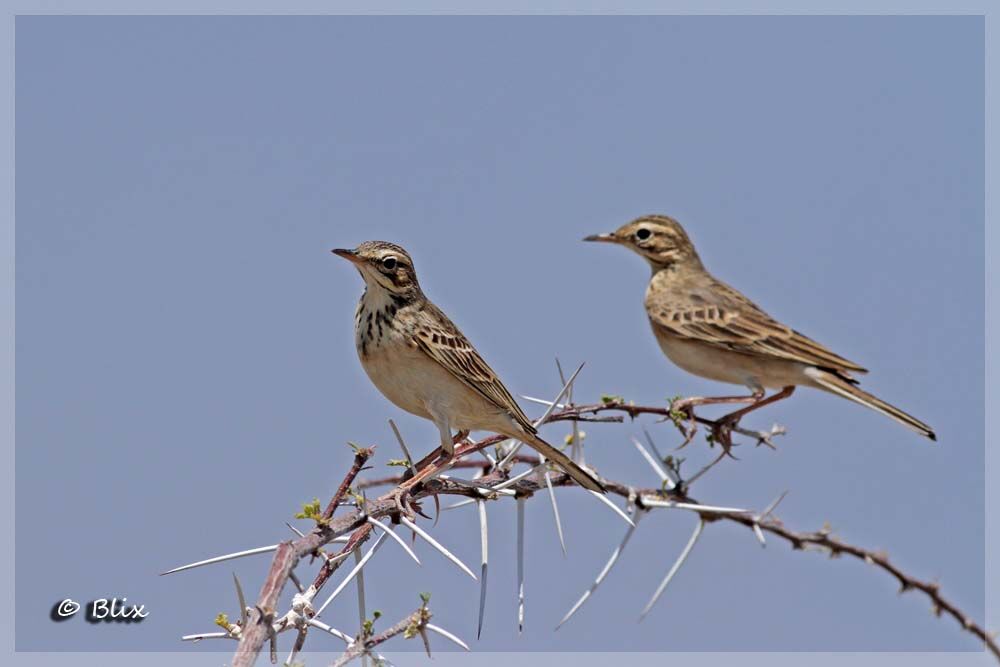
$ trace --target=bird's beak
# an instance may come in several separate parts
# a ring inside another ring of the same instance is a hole
[[[348,249],[333,249],[331,252],[336,255],[348,260],[356,265],[360,265],[364,263],[364,261],[354,250]]]
[[[594,242],[617,243],[619,242],[617,238],[614,234],[610,233],[604,234],[596,234],[590,235],[584,238],[583,241],[590,242]]]

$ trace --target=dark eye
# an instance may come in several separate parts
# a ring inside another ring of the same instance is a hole
[[[395,257],[390,256],[386,257],[382,261],[382,265],[385,269],[390,270],[395,269],[397,265],[397,261]]]
[[[647,240],[652,234],[650,230],[646,228],[640,228],[636,233],[636,238],[641,241]]]

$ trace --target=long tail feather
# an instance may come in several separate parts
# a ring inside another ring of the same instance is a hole
[[[606,489],[598,480],[574,462],[564,453],[543,440],[535,434],[524,434],[517,437],[562,469],[578,484],[586,489],[600,493],[605,493]]]
[[[811,368],[806,371],[817,387],[863,405],[896,421],[916,432],[932,440],[936,440],[936,435],[931,427],[898,408],[872,395],[834,374],[818,368]]]

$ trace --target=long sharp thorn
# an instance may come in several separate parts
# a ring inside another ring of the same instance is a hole
[[[616,563],[633,534],[642,515],[641,511],[636,507],[632,512],[632,517],[635,525],[629,527],[626,532],[622,540],[612,553],[607,562],[591,586],[583,594],[559,622],[555,629],[557,630],[571,618],[576,612],[595,591],[607,576],[612,568]]]
[[[556,405],[561,401],[568,391],[571,391],[573,383],[578,375],[582,370],[585,364],[581,364],[572,375],[564,384],[562,388],[555,398],[550,406],[544,411],[543,415],[532,423],[536,427],[542,425],[555,409]]]
[[[544,471],[544,478],[547,488],[553,512],[553,515],[562,552],[565,558],[567,553],[561,521],[555,494],[548,471]],[[541,461],[544,463],[544,456]]]
[[[659,461],[663,461],[664,457],[658,449],[654,441],[647,428],[643,425],[643,432],[648,444]]]
[[[315,615],[319,616],[322,612],[340,593],[361,570],[376,552],[385,539],[386,533],[382,532],[375,540],[371,547],[360,560],[322,605],[316,611]]]
[[[502,490],[517,483],[519,481],[533,474],[542,467],[542,464],[538,464],[500,483],[493,487],[493,490]]]
[[[440,627],[429,623],[428,623],[423,626],[428,630],[434,632],[448,639],[462,648],[466,651],[470,650],[469,646],[463,641],[455,635]]]
[[[566,381],[565,377],[560,361],[558,357],[556,357],[555,360],[559,377],[561,382],[565,385]]]
[[[364,575],[363,570],[359,569],[356,579],[356,586],[358,602],[359,623],[359,627],[363,627],[366,620],[366,605],[364,579]],[[362,558],[360,548],[355,548],[353,552],[356,560],[356,567],[361,565]],[[363,667],[367,667],[370,663],[368,652],[362,653],[362,663]],[[383,536],[387,534],[383,532]]]
[[[468,498],[463,500],[459,501],[447,506],[443,507],[443,511],[446,511],[459,508],[465,506],[470,505],[476,502],[476,499]]]
[[[518,395],[523,399],[530,402],[548,406],[553,405],[552,401],[526,395]],[[569,406],[565,404],[556,404],[555,407],[561,409],[565,409]]]
[[[756,536],[762,547],[766,547],[766,540],[758,522],[755,521],[752,525],[753,530]]]
[[[394,533],[393,526],[387,525],[380,521],[371,517],[368,517],[368,521],[379,528],[385,533],[395,540],[418,565],[422,565],[419,559],[409,545],[398,535]]]
[[[470,576],[473,580],[477,580],[476,575],[459,559],[416,524],[405,516],[401,516],[400,521],[441,553],[460,568],[464,572]]]
[[[524,617],[524,512],[525,502],[524,498],[517,498],[517,568],[518,590],[518,610],[517,614],[518,622],[518,631],[520,635],[523,631]]]
[[[661,482],[670,482],[670,486],[673,487],[673,481],[662,466],[642,444],[639,440],[633,437],[632,441],[635,446],[643,457],[654,471],[656,475],[660,478]]]
[[[571,424],[572,443],[570,456],[572,460],[580,464],[584,463],[584,453],[578,420],[573,420]],[[574,386],[570,385],[566,395],[566,401],[569,406],[573,405]],[[556,362],[557,368],[561,382],[565,385],[566,381],[560,361],[556,357]]]
[[[247,612],[247,607],[244,594],[239,580],[235,572],[233,572],[233,579],[237,594],[241,617],[240,626],[242,628],[246,628],[248,615]]]
[[[731,514],[749,514],[748,510],[740,508],[725,507],[658,499],[650,498],[644,498],[643,502],[646,506],[690,510],[700,513]]]
[[[202,633],[182,636],[180,641],[188,641],[197,642],[204,639],[229,638],[232,636],[227,632],[213,632],[211,633]]]
[[[566,393],[571,387],[577,376],[583,368],[585,364],[581,364],[565,384],[550,406],[544,411],[543,415],[532,423],[536,428],[545,422],[555,409],[556,406]],[[517,442],[510,449],[498,464],[499,467],[504,467],[508,465],[516,453],[523,444],[522,442]]]
[[[388,422],[402,450],[408,464],[408,468],[412,474],[416,474],[413,460],[403,439],[400,432],[395,423],[391,418]]]
[[[594,491],[586,490],[592,495],[610,508],[624,520],[628,525],[633,526],[635,525],[632,519],[620,508],[612,501],[604,495]]]
[[[315,618],[307,619],[307,623],[339,638],[346,643],[349,644],[353,643],[354,639],[341,631],[326,624]]]
[[[704,528],[705,522],[700,518],[688,542],[675,562],[659,585],[652,597],[640,615],[640,621],[643,620],[655,604],[667,586],[683,564],[701,535]]]
[[[765,509],[761,514],[759,518],[760,521],[766,520],[782,501],[790,491],[786,490]]]
[[[480,639],[483,626],[487,589],[488,553],[488,536],[487,515],[485,501],[479,499],[477,502],[481,533],[481,558],[480,591],[477,634],[477,640]]]
[[[163,572],[160,576],[166,575],[186,570],[239,558],[254,555],[275,551],[279,545],[275,544],[273,545],[265,546],[211,558],[182,566]]]

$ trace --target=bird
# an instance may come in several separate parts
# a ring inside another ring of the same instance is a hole
[[[932,427],[900,409],[861,389],[853,375],[868,373],[867,369],[836,354],[827,348],[775,319],[737,290],[713,276],[705,267],[687,233],[675,219],[665,215],[647,215],[632,220],[612,232],[587,236],[583,241],[611,243],[623,246],[644,257],[653,271],[645,295],[645,308],[656,339],[665,356],[682,370],[708,379],[748,387],[751,396],[690,399],[683,407],[715,403],[750,403],[747,407],[723,417],[733,424],[749,412],[790,396],[797,385],[816,388],[860,404],[886,416],[927,438],[937,440]],[[765,399],[766,388],[780,390]]]
[[[418,281],[412,258],[402,246],[384,241],[365,241],[353,249],[333,249],[332,253],[349,261],[357,268],[366,285],[354,317],[356,351],[364,370],[377,389],[395,405],[405,411],[433,422],[439,431],[441,450],[449,461],[454,455],[454,445],[474,430],[495,432],[524,443],[561,468],[579,485],[591,491],[604,493],[605,489],[601,482],[562,452],[543,440],[500,379],[460,330],[424,293]],[[453,439],[452,429],[459,431]]]

